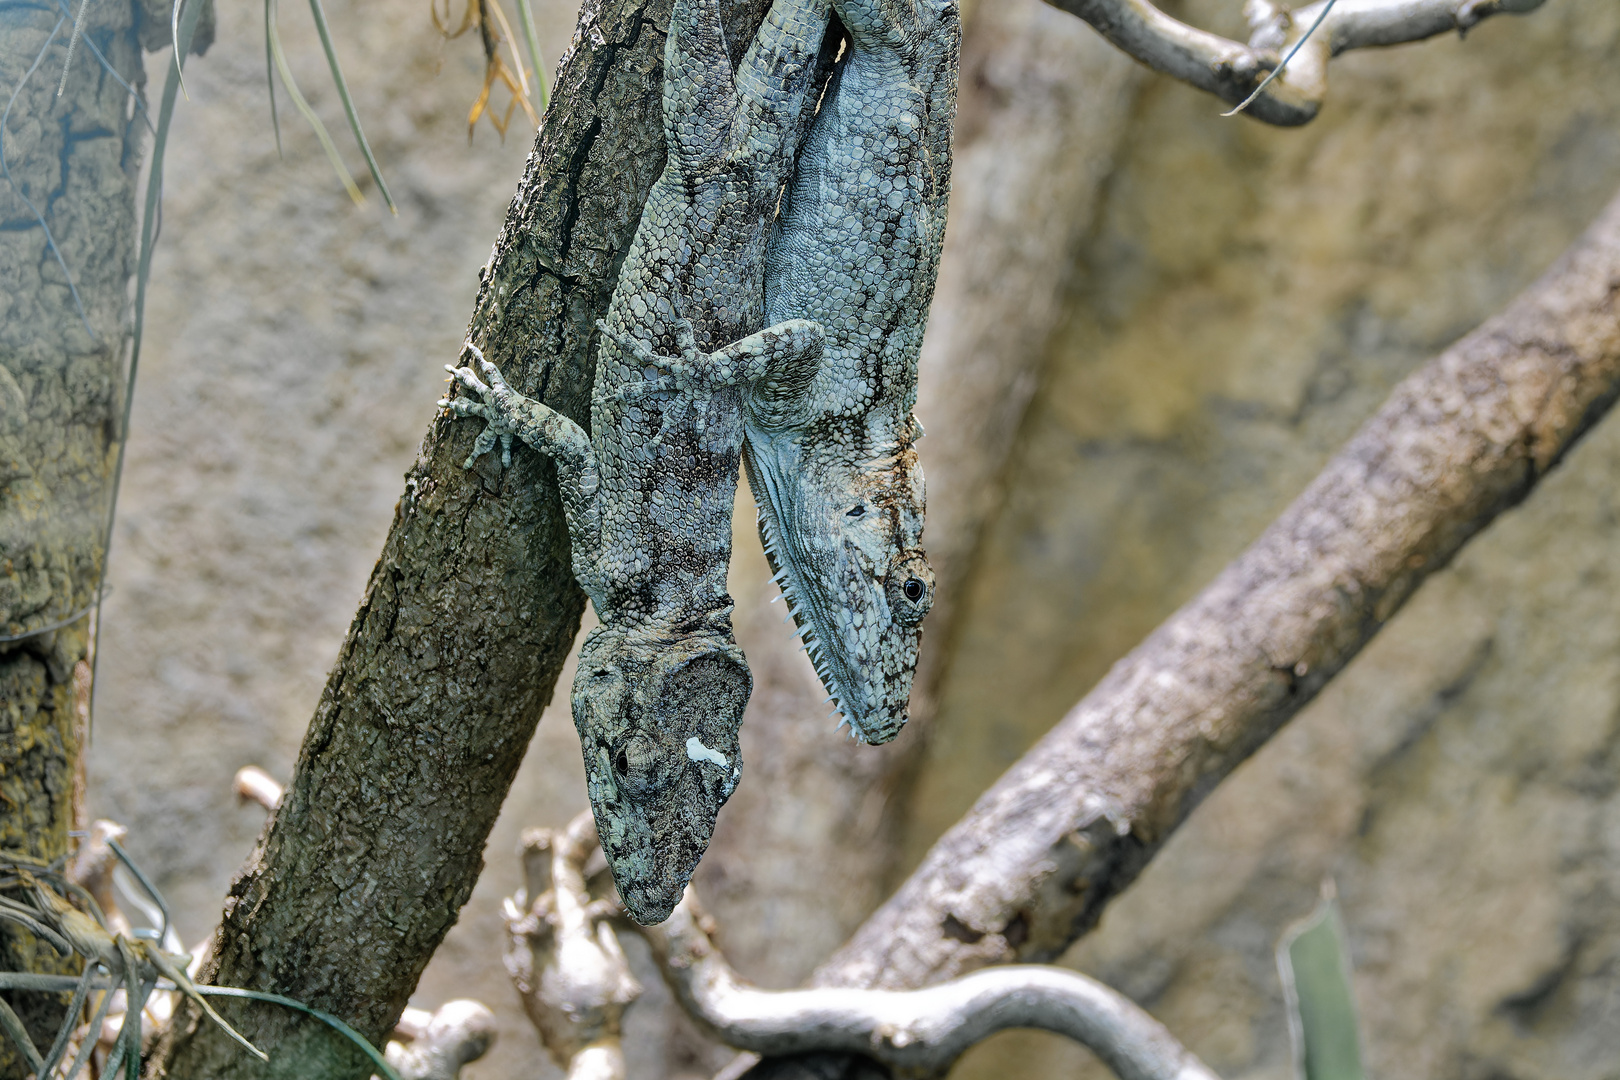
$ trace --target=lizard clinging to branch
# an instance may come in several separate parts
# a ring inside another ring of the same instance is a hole
[[[770,216],[792,157],[791,143],[828,21],[826,0],[777,0],[734,74],[721,27],[718,0],[675,0],[665,54],[664,121],[668,161],[649,198],[602,323],[589,435],[566,417],[511,390],[473,345],[479,371],[451,368],[460,385],[476,393],[443,402],[458,415],[487,419],[467,465],[500,442],[506,462],[513,435],[555,460],[571,537],[574,572],[602,622],[584,641],[571,697],[599,833],[625,907],[640,922],[661,922],[673,908],[712,835],[716,815],[740,779],[739,729],[752,677],[734,640],[726,581],[745,396],[761,414],[801,421],[821,352],[822,328],[797,318],[764,329],[763,259]]]
[[[786,416],[750,409],[745,458],[760,512],[760,535],[816,669],[854,735],[870,744],[890,741],[905,722],[923,619],[933,600],[934,578],[921,548],[925,489],[914,445],[923,432],[914,417],[918,356],[944,237],[960,36],[957,0],[832,0],[851,37],[851,51],[831,83],[808,136],[766,257],[766,318],[812,320],[826,327],[825,357],[812,388],[813,411]]]

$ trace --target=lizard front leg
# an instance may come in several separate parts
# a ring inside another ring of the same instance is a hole
[[[464,347],[472,353],[484,379],[467,367],[445,366],[459,385],[478,396],[441,399],[438,404],[458,416],[480,418],[487,421],[463,467],[470,468],[478,457],[501,444],[503,468],[511,466],[510,443],[514,436],[556,463],[560,491],[570,532],[575,576],[601,612],[602,585],[596,564],[600,538],[599,479],[596,456],[588,435],[578,424],[540,402],[527,397],[510,388],[494,364],[469,342]]]
[[[711,392],[730,387],[756,388],[766,383],[775,397],[803,397],[819,369],[825,332],[819,324],[803,319],[787,320],[706,354],[696,348],[692,326],[684,317],[675,323],[679,356],[664,356],[653,351],[648,345],[599,321],[598,328],[634,360],[661,373],[640,383],[628,383],[621,392],[627,397],[648,392]]]

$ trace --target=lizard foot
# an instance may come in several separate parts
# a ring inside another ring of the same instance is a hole
[[[511,408],[513,393],[493,364],[488,361],[477,347],[468,343],[465,347],[473,353],[480,368],[489,382],[485,383],[470,368],[445,365],[446,369],[460,386],[477,395],[477,399],[467,397],[441,398],[437,404],[459,417],[474,417],[486,420],[486,426],[478,435],[471,453],[462,465],[469,470],[478,458],[500,444],[502,468],[510,468],[512,439],[518,432],[518,425]]]

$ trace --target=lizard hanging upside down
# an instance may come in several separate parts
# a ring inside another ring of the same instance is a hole
[[[934,576],[921,547],[925,488],[914,444],[923,432],[915,417],[918,358],[945,232],[960,33],[957,0],[832,0],[850,36],[850,51],[829,85],[805,143],[766,257],[766,318],[809,319],[826,328],[824,358],[811,390],[812,408],[783,417],[749,409],[745,455],[751,487],[760,505],[760,536],[817,672],[854,736],[869,744],[891,741],[905,722],[920,640],[920,622],[933,602]]]
[[[821,353],[822,329],[798,318],[764,328],[764,249],[771,214],[792,157],[792,140],[828,21],[826,0],[777,0],[735,73],[729,59],[716,0],[675,0],[667,44],[663,100],[667,163],[649,198],[602,323],[589,433],[548,407],[513,392],[471,343],[478,370],[450,368],[466,395],[440,402],[458,415],[486,419],[467,465],[500,442],[507,464],[513,436],[555,460],[571,537],[573,570],[601,620],[583,644],[572,699],[596,822],[621,898],[630,914],[643,924],[661,921],[673,910],[712,835],[716,816],[741,776],[738,730],[753,683],[730,625],[733,603],[725,588],[745,410],[802,422]]]

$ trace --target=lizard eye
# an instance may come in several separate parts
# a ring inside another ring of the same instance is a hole
[[[851,509],[845,515],[852,518],[858,518],[864,515],[866,509],[864,503],[858,503]]]
[[[935,581],[934,575],[925,558],[918,552],[901,559],[890,571],[885,582],[891,608],[897,621],[910,625],[919,622],[931,607]]]
[[[618,749],[613,759],[614,770],[619,779],[636,791],[645,791],[657,776],[657,752],[654,742],[643,734],[630,736]]]

